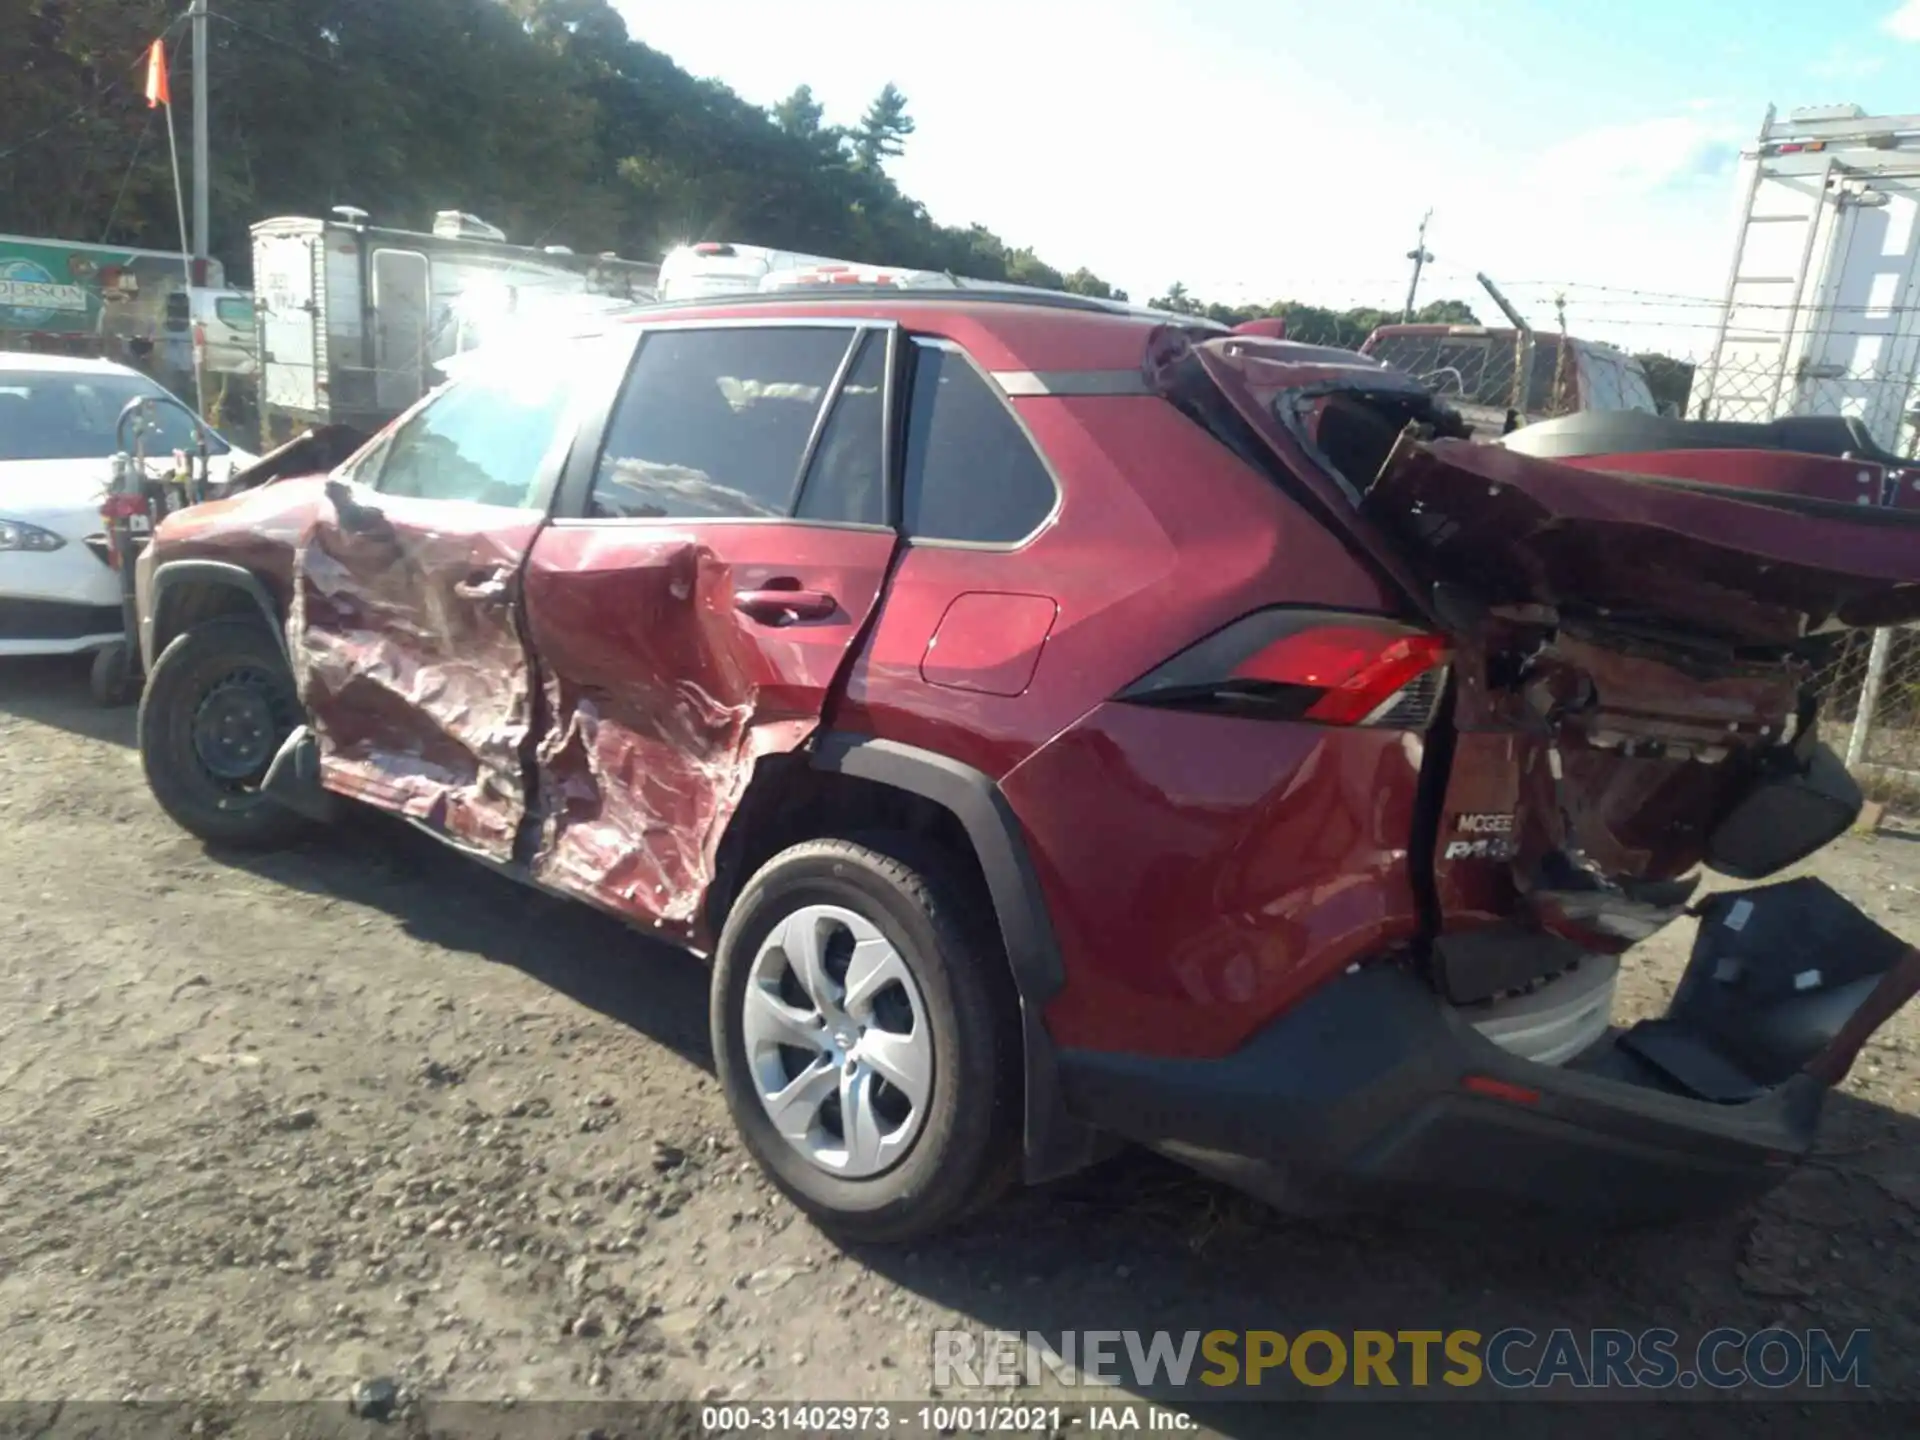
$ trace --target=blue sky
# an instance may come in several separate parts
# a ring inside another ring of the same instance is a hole
[[[954,3],[733,0],[708,5],[617,0],[635,36],[762,104],[809,82],[833,121],[850,122],[889,79],[906,93],[919,128],[892,173],[944,223],[980,222],[1065,269],[1083,263],[1144,299],[1179,279],[1197,296],[1230,300],[1292,298],[1337,305],[1399,303],[1416,224],[1430,206],[1429,248],[1438,258],[1421,295],[1478,298],[1472,272],[1487,269],[1540,324],[1563,288],[1575,329],[1630,342],[1657,325],[1666,349],[1699,348],[1704,312],[1624,291],[1711,297],[1723,286],[1733,235],[1738,150],[1755,134],[1766,108],[1854,102],[1877,114],[1920,112],[1920,0],[1608,0],[1352,0],[1310,4],[1292,0],[972,0]]]

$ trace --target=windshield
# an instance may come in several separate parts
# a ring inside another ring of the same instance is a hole
[[[117,451],[116,426],[123,407],[137,397],[165,397],[167,392],[146,377],[109,373],[13,372],[0,373],[0,461],[108,458]],[[197,442],[188,414],[171,404],[155,405],[150,413],[155,428],[148,433],[144,447],[149,455],[165,454],[177,449],[193,450]],[[231,447],[209,430],[209,453],[224,454]]]

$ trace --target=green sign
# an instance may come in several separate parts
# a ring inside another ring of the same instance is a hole
[[[133,254],[108,248],[0,239],[0,330],[160,340],[165,335],[166,296],[186,287],[181,261],[165,255]]]

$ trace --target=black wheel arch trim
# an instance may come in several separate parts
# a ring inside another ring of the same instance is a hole
[[[188,583],[217,585],[240,591],[253,601],[284,656],[291,658],[282,620],[275,600],[258,577],[243,566],[223,561],[196,559],[166,562],[155,568],[151,583],[152,596],[148,609],[140,618],[140,639],[143,667],[149,674],[161,648],[155,642],[159,622],[166,614],[168,593]]]
[[[1033,1184],[1076,1171],[1100,1156],[1104,1143],[1100,1133],[1070,1118],[1065,1108],[1055,1049],[1042,1019],[1042,1009],[1065,985],[1065,972],[1042,891],[1017,817],[997,784],[984,773],[944,755],[876,737],[843,732],[825,732],[812,749],[812,766],[915,794],[952,813],[970,839],[987,886],[1019,999],[1025,1084],[1024,1175]]]

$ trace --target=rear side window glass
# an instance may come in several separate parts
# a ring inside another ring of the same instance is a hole
[[[654,332],[645,337],[615,408],[593,482],[588,514],[597,518],[781,518],[792,513],[808,442],[854,336],[844,328],[769,327]]]
[[[802,520],[879,525],[885,524],[886,475],[885,374],[888,347],[884,335],[868,335],[835,401],[806,476],[797,515]]]
[[[911,539],[1007,545],[1026,539],[1046,518],[1056,503],[1054,482],[1018,423],[986,379],[960,353],[938,347],[917,344],[911,392],[904,466],[903,518],[905,534]]]

